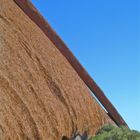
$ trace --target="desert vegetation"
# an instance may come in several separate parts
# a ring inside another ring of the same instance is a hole
[[[120,128],[115,128],[115,127],[111,125],[106,125],[108,126],[105,126],[97,132],[96,136],[94,136],[88,139],[91,140],[140,140],[140,134],[139,132],[134,130],[130,130],[130,129],[123,126],[119,127]]]

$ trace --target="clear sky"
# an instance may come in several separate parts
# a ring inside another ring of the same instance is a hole
[[[34,4],[39,10],[43,16],[47,19],[56,32],[57,32],[72,51],[79,60],[84,66],[93,78],[102,89],[110,100],[118,110],[128,124],[132,129],[140,130],[140,0],[44,0],[31,0]]]

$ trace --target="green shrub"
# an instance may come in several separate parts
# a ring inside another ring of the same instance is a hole
[[[119,128],[115,128],[115,127],[111,125],[106,125],[108,126],[105,126],[96,133],[98,134],[94,137],[92,137],[88,140],[140,140],[140,133],[136,131],[132,130],[129,129],[123,126]]]

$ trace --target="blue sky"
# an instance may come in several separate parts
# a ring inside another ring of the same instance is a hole
[[[68,46],[97,83],[102,89],[110,100],[115,106],[128,124],[132,129],[140,130],[140,1],[138,0],[44,0],[32,0],[33,4],[38,8],[41,13],[49,22],[54,29],[60,36]]]

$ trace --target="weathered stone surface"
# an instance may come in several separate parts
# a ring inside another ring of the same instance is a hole
[[[112,122],[100,106],[90,94],[89,90],[67,61],[44,34],[22,11],[12,0],[0,0],[0,140],[16,140],[18,139],[23,140],[27,139],[36,140],[59,140],[63,135],[70,136],[73,131],[77,129],[78,131],[83,132],[86,130],[93,135],[98,128],[107,123]]]

